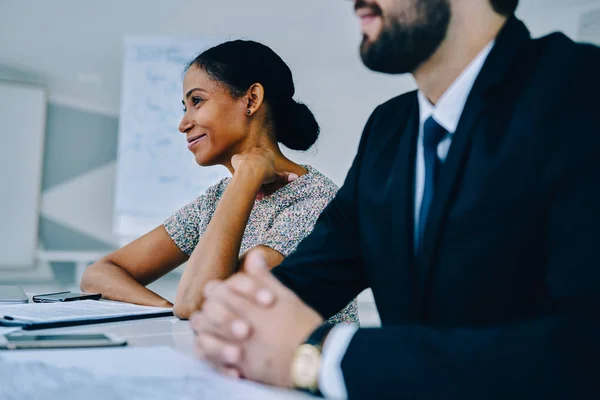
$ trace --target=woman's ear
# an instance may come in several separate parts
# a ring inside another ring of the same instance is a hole
[[[253,83],[248,90],[246,95],[247,103],[246,105],[247,109],[247,115],[253,115],[261,106],[264,100],[264,87],[259,83]]]

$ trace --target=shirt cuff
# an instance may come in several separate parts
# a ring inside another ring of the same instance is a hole
[[[345,353],[358,327],[353,325],[339,325],[332,329],[328,335],[323,346],[322,355],[322,364],[319,377],[319,388],[324,397],[340,399],[347,398],[347,392],[341,367],[341,363]]]

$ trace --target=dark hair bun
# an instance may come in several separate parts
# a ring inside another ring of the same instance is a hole
[[[281,114],[277,129],[277,140],[290,149],[304,151],[309,149],[318,139],[320,128],[313,114],[305,104],[293,101],[286,111]]]
[[[261,83],[265,90],[265,102],[270,106],[272,118],[274,122],[278,142],[293,150],[308,150],[317,140],[319,133],[319,126],[314,116],[307,106],[293,100],[295,89],[291,71],[285,62],[269,47],[254,41],[235,40],[220,44],[207,50],[194,59],[187,67],[196,66],[203,69],[214,79],[226,85],[234,96],[243,96],[253,83]]]

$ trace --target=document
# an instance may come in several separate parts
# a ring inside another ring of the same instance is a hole
[[[108,322],[120,320],[146,318],[172,315],[172,309],[137,305],[112,301],[82,300],[82,301],[47,303],[35,303],[0,306],[0,326],[21,326],[25,329],[37,329],[62,326],[79,325],[86,323]]]
[[[0,325],[0,335],[6,335],[20,330],[20,328],[18,327],[1,327]]]
[[[103,400],[118,399],[148,400],[171,399],[185,400],[222,399],[300,400],[314,398],[298,392],[273,388],[244,380],[236,380],[222,376],[205,363],[185,355],[167,347],[132,347],[134,348],[33,351],[24,350],[0,352],[0,398],[4,400],[17,399]]]

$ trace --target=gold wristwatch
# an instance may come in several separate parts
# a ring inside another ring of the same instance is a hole
[[[294,356],[291,367],[291,376],[295,388],[300,390],[309,392],[313,394],[319,394],[318,382],[322,360],[322,347],[325,340],[333,325],[326,323],[317,328],[309,337],[304,344],[300,345],[297,349]]]

